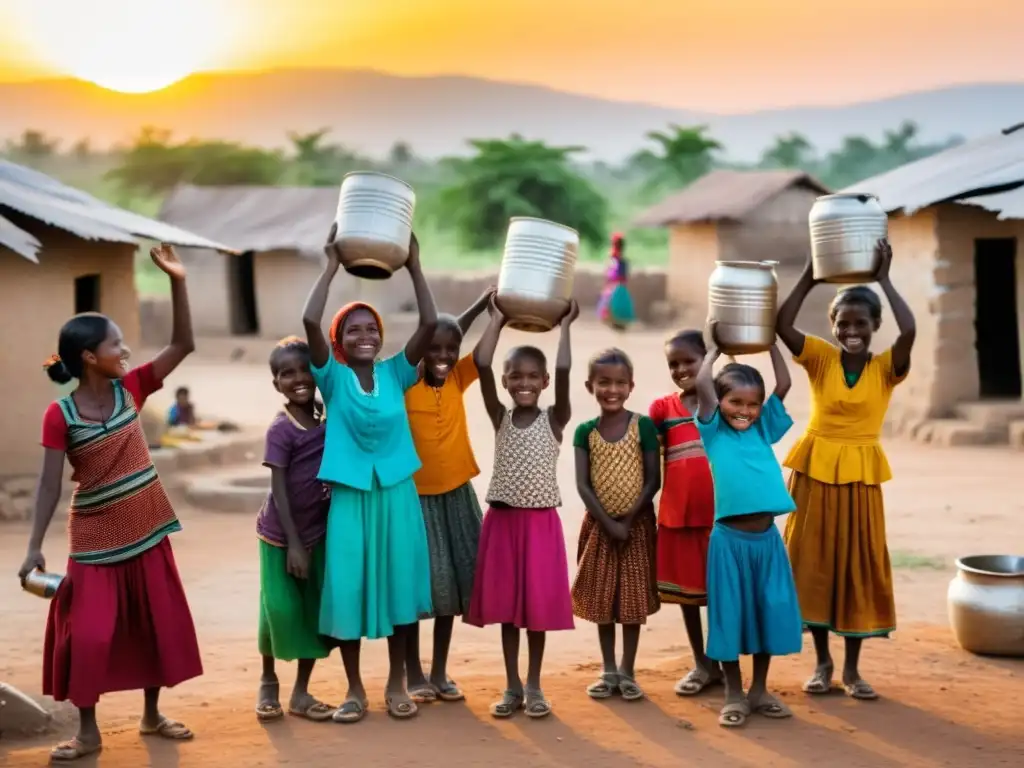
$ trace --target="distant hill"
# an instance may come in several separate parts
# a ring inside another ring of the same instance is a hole
[[[834,149],[845,135],[861,134],[876,138],[906,118],[919,122],[922,141],[941,141],[956,133],[970,139],[1024,120],[1024,83],[959,86],[841,107],[800,107],[733,115],[722,115],[606,100],[539,87],[463,77],[408,78],[361,70],[285,70],[262,73],[197,74],[159,94],[113,94],[86,83],[70,79],[0,84],[0,139],[12,138],[31,127],[72,142],[87,135],[96,147],[127,141],[145,124],[172,129],[177,137],[227,138],[265,146],[283,146],[287,130],[311,131],[330,126],[333,139],[372,155],[384,154],[395,140],[408,141],[417,153],[427,157],[463,152],[466,138],[504,136],[514,132],[555,143],[587,145],[598,159],[618,160],[643,145],[643,134],[672,122],[683,124],[708,123],[733,160],[752,160],[779,134],[798,129],[822,151]]]

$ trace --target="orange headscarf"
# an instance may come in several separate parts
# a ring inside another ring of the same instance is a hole
[[[337,361],[344,364],[347,360],[341,340],[342,331],[344,322],[349,314],[358,309],[365,309],[372,314],[378,325],[382,343],[384,338],[384,327],[382,319],[378,311],[372,306],[364,302],[356,301],[344,305],[335,315],[330,326],[329,337],[333,353]]]

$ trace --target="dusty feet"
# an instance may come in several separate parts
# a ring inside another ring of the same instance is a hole
[[[676,684],[674,691],[678,696],[694,696],[711,686],[721,684],[724,678],[720,670],[710,671],[698,665]]]
[[[432,684],[427,679],[424,673],[421,671],[416,674],[410,674],[407,681],[408,694],[414,702],[421,704],[436,701],[437,697],[437,692]]]
[[[158,736],[165,739],[177,741],[191,740],[194,736],[193,732],[182,723],[167,718],[158,713],[154,717],[144,716],[140,724],[139,733],[145,736]]]
[[[255,711],[258,720],[265,722],[282,718],[284,713],[279,698],[280,688],[279,681],[275,678],[262,678],[258,694],[258,701]]]
[[[454,681],[449,678],[446,673],[436,676],[432,672],[430,678],[430,684],[436,695],[441,701],[452,702],[461,701],[465,698],[464,694]]]
[[[64,762],[71,761],[99,752],[102,748],[102,740],[98,728],[94,730],[82,730],[73,738],[59,743],[51,749],[50,756],[52,761]]]
[[[365,690],[360,687],[358,688],[350,688],[342,705],[332,714],[331,718],[335,723],[352,724],[360,721],[366,716],[368,705],[368,701],[366,695]]]
[[[410,695],[403,689],[385,690],[385,704],[389,715],[397,719],[407,719],[416,715],[418,711],[417,704]]]
[[[718,720],[720,726],[725,727],[734,728],[744,726],[751,713],[751,705],[741,691],[734,693],[727,693],[726,699]]]
[[[748,703],[752,712],[771,719],[783,719],[792,717],[793,714],[791,710],[774,696],[766,691],[758,691],[751,690],[747,696]]]
[[[289,703],[289,714],[315,722],[321,722],[331,719],[337,708],[318,700],[306,691],[294,690]]]
[[[843,685],[845,693],[851,698],[859,700],[874,700],[878,698],[878,695],[871,685],[861,678],[857,671],[848,672],[844,671],[843,678]]]
[[[805,693],[816,695],[821,695],[828,694],[831,690],[834,671],[834,667],[832,663],[828,662],[817,667],[812,677],[803,684],[802,689]]]

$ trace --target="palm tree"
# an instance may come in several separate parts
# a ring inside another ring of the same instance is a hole
[[[645,149],[635,154],[630,163],[646,171],[650,182],[657,185],[685,186],[711,171],[714,161],[714,153],[723,149],[723,145],[708,134],[708,125],[686,127],[671,123],[666,131],[648,131],[646,138],[658,145],[655,151]]]
[[[806,137],[797,132],[791,132],[786,135],[776,137],[774,144],[765,150],[760,161],[760,166],[764,168],[793,169],[801,169],[805,170],[814,163],[813,146]]]

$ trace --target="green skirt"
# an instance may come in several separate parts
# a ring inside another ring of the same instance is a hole
[[[482,523],[482,513],[471,481],[457,488],[441,495],[420,496],[430,558],[431,582],[433,613],[420,616],[426,618],[463,615],[468,611],[473,588],[476,560]]]
[[[326,543],[322,541],[312,549],[310,556],[309,578],[305,580],[298,579],[287,573],[287,549],[260,540],[260,605],[258,629],[258,647],[260,654],[284,661],[303,659],[323,659],[328,657],[330,648],[319,635],[319,621],[321,594],[325,569]]]

